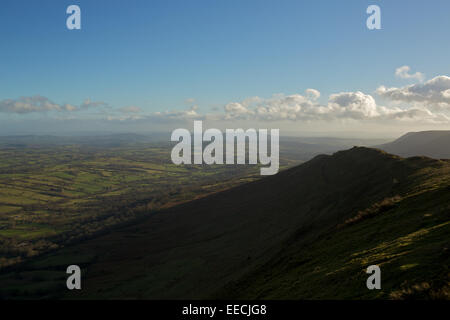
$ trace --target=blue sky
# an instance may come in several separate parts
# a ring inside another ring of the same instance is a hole
[[[411,73],[422,72],[425,81],[437,76],[450,74],[449,52],[450,2],[445,0],[423,1],[356,1],[244,0],[132,1],[104,0],[87,1],[43,0],[39,1],[3,0],[0,9],[0,35],[2,42],[0,53],[0,100],[40,95],[57,104],[81,105],[86,99],[103,102],[113,109],[137,106],[145,113],[172,110],[183,110],[193,104],[198,106],[197,112],[207,113],[255,95],[267,100],[275,94],[301,94],[310,87],[320,91],[319,103],[326,104],[331,94],[342,92],[362,92],[371,96],[381,86],[401,88],[413,81],[394,76],[395,69],[405,65],[411,67]],[[367,30],[366,25],[366,9],[371,3],[381,6],[382,30]],[[66,8],[73,3],[81,7],[82,30],[67,30],[66,25]],[[25,117],[40,118],[48,115],[13,115],[0,112],[0,119]]]

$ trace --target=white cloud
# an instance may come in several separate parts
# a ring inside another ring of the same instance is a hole
[[[377,93],[383,97],[395,101],[413,103],[420,103],[428,107],[450,107],[450,77],[446,76],[438,76],[430,80],[429,80],[422,84],[415,84],[400,88],[394,88],[396,87],[388,88],[382,86],[377,89]]]
[[[225,111],[226,119],[244,119],[249,117],[247,116],[253,115],[254,111],[250,110],[248,107],[248,102],[241,102],[243,103],[235,102],[229,103],[224,107]]]
[[[445,99],[450,99],[450,89],[448,89],[444,91],[443,90],[442,94]]]
[[[317,104],[316,99],[320,96],[320,92],[309,89],[305,91],[305,95],[295,94],[287,96],[278,94],[269,99],[256,98],[252,98],[253,104],[249,104],[246,102],[233,102],[224,106],[225,115],[223,119],[228,120],[282,121],[288,120],[301,122],[350,120],[361,121],[412,121],[430,123],[446,123],[450,122],[450,118],[444,114],[439,113],[435,113],[424,107],[415,107],[411,109],[403,109],[396,107],[388,107],[378,105],[372,96],[359,91],[355,92],[343,92],[330,95],[327,105]]]
[[[376,103],[373,97],[359,91],[357,92],[344,92],[337,94],[332,94],[329,99],[329,104],[337,117],[343,118],[358,119],[362,119],[374,117],[378,116],[386,110],[378,108]]]
[[[401,110],[380,117],[380,120],[388,120],[396,122],[400,121],[403,122],[415,122],[437,124],[443,124],[450,123],[450,117],[444,114],[440,113],[435,113],[425,108],[411,108],[413,109]]]
[[[198,107],[196,106],[194,106],[186,110],[177,111],[173,111],[157,112],[153,114],[157,115],[161,115],[172,118],[194,118],[200,115],[197,113]]]
[[[80,106],[76,106],[71,104],[58,104],[45,97],[38,95],[28,97],[21,97],[17,99],[7,99],[0,101],[0,112],[9,113],[24,114],[40,112],[59,111],[66,111],[71,112],[89,108],[107,106],[107,104],[103,102],[94,102],[89,99],[85,100]]]
[[[342,119],[346,118],[351,119],[363,119],[370,118],[389,113],[386,108],[378,107],[373,97],[360,92],[344,92],[336,94],[332,94],[327,105],[320,105],[316,101],[320,96],[320,92],[314,89],[307,89],[304,96],[300,94],[284,95],[275,95],[269,99],[254,98],[255,104],[248,104],[236,102],[229,103],[225,107],[225,115],[226,119],[243,119],[270,120],[274,121],[279,120],[305,121]]]
[[[309,88],[305,90],[306,96],[311,100],[316,100],[321,97],[319,96],[321,95],[319,91],[318,90]]]
[[[44,112],[56,110],[57,111],[66,110],[70,110],[71,106],[67,105],[67,107],[56,104],[44,97],[37,95],[30,97],[21,97],[15,100],[11,99],[7,99],[0,101],[0,112],[10,113],[14,113],[23,114],[35,112]]]
[[[248,119],[267,120],[271,121],[276,120],[285,120],[316,119],[327,113],[327,108],[318,104],[315,100],[320,96],[320,92],[314,89],[309,89],[305,91],[305,95],[295,94],[286,96],[282,94],[273,95],[271,99],[263,99],[258,97],[254,97],[246,99],[242,102],[233,102],[228,104],[224,107],[225,113],[225,119]]]
[[[422,81],[424,78],[424,74],[420,72],[417,72],[413,74],[409,73],[411,69],[410,67],[405,65],[396,69],[395,74],[398,78],[405,79],[415,79],[419,81]]]

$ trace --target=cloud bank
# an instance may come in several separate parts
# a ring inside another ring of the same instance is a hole
[[[416,84],[398,88],[394,87],[388,88],[381,86],[377,89],[377,93],[383,97],[395,101],[411,103],[419,103],[431,107],[437,107],[435,106],[450,108],[450,77],[446,76],[438,76],[430,80],[429,80],[422,84]]]
[[[344,120],[367,121],[412,121],[430,123],[444,123],[449,122],[449,116],[445,114],[432,111],[426,104],[421,106],[414,106],[409,108],[389,107],[378,105],[374,97],[359,91],[353,92],[343,92],[330,95],[327,104],[319,104],[316,99],[320,96],[320,92],[313,89],[307,89],[304,95],[299,94],[287,95],[274,95],[271,99],[253,98],[254,103],[240,102],[233,102],[224,106],[224,120],[286,121],[304,121],[308,122],[317,121],[337,121]],[[378,93],[386,97],[383,90],[379,88]],[[315,94],[311,95],[311,90],[314,90]]]
[[[38,95],[27,97],[21,97],[17,99],[6,99],[0,101],[0,112],[6,113],[17,114],[21,114],[38,113],[55,111],[62,112],[62,111],[69,112],[77,111],[85,109],[104,107],[109,106],[104,102],[96,102],[86,99],[80,106],[76,106],[71,104],[58,104],[45,97]]]
[[[138,106],[132,105],[118,108],[114,108],[104,102],[87,99],[80,105],[66,104],[58,104],[47,98],[42,96],[21,97],[17,99],[0,100],[0,112],[21,115],[33,113],[39,113],[44,114],[53,112],[69,114],[79,111],[83,114],[91,114],[98,120],[117,121],[123,123],[127,121],[169,124],[197,120],[206,120],[227,123],[239,121],[266,122],[282,122],[310,124],[325,122],[339,124],[345,123],[376,124],[387,124],[394,125],[399,123],[440,124],[450,124],[450,77],[441,75],[427,81],[402,87],[392,87],[380,86],[374,93],[383,100],[383,105],[378,104],[373,95],[359,91],[347,91],[330,94],[328,99],[324,98],[319,90],[311,88],[306,89],[303,93],[286,94],[275,94],[268,98],[253,96],[237,101],[226,103],[221,111],[210,109],[209,113],[202,113],[196,105],[183,110],[148,112]],[[395,71],[398,78],[422,80],[423,74],[418,72],[411,74],[409,66],[402,66]],[[187,99],[185,102],[194,103],[195,99]],[[102,110],[93,114],[92,110]]]

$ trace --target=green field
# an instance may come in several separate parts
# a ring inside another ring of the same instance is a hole
[[[23,261],[31,257],[61,246],[102,232],[111,226],[123,223],[168,206],[216,192],[260,177],[257,166],[176,166],[170,162],[170,145],[162,143],[126,143],[119,146],[65,145],[53,145],[1,146],[0,151],[0,268]]]
[[[80,138],[69,138],[45,136],[0,137],[0,269],[21,262],[50,250],[106,232],[110,227],[125,223],[179,203],[191,200],[260,178],[259,167],[255,165],[174,165],[170,159],[172,144],[134,135],[118,135]],[[290,167],[312,157],[311,151],[304,152],[299,148],[292,148],[294,141],[281,145],[280,168]]]

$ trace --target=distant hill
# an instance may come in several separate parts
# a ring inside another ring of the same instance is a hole
[[[426,156],[438,159],[450,159],[450,131],[425,131],[421,132],[411,132],[404,135],[398,139],[392,142],[377,147],[387,152],[405,157],[418,156]]]
[[[330,155],[321,155],[303,164],[277,174],[162,211],[134,224],[111,230],[108,234],[65,248],[35,259],[15,270],[0,274],[0,295],[9,298],[91,298],[112,299],[116,298],[177,299],[221,298],[278,299],[360,299],[424,297],[429,298],[448,298],[449,233],[450,187],[450,162],[420,157],[405,159],[375,149],[357,147]],[[80,265],[84,271],[83,290],[78,292],[65,290],[65,268],[72,264]],[[380,265],[382,270],[382,290],[369,291],[366,287],[366,268],[374,263]]]

